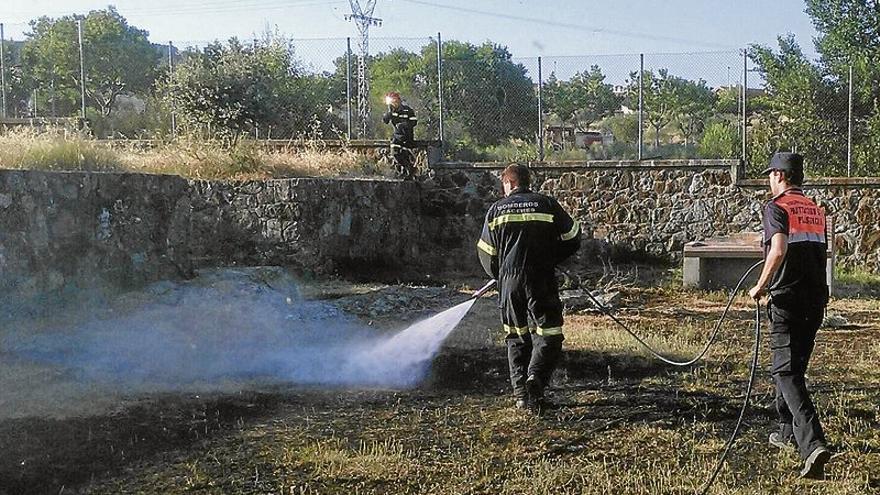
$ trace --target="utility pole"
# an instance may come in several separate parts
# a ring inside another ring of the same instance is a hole
[[[170,85],[173,92],[174,72],[173,49],[173,43],[169,40],[168,47],[169,78]],[[171,103],[171,131],[172,139],[176,138],[176,107],[174,98],[172,94]]]
[[[86,116],[85,91],[85,76],[84,59],[83,46],[82,23],[82,19],[77,20],[78,39],[80,62],[81,93],[81,117],[85,122]]]
[[[360,137],[363,138],[367,136],[370,115],[368,62],[369,50],[369,26],[381,26],[382,20],[372,16],[376,5],[376,0],[349,0],[352,13],[345,16],[346,20],[351,20],[355,22],[359,32],[358,77],[358,113]]]
[[[442,148],[442,142],[444,138],[444,127],[443,104],[443,82],[442,59],[442,42],[441,33],[438,31],[437,42],[437,61],[438,83],[438,104],[439,126],[439,139],[441,143],[441,150]]]
[[[847,177],[851,176],[852,172],[852,148],[853,126],[853,66],[850,62],[848,73],[848,115],[847,119],[848,123],[847,154]]]
[[[346,60],[346,111],[347,139],[350,140],[353,138],[352,118],[352,111],[351,107],[352,95],[351,72],[351,38],[346,38],[347,43]]]
[[[747,111],[748,89],[748,53],[747,49],[743,49],[743,75],[742,98],[742,124],[741,151],[742,159],[744,164],[748,163],[747,146]]]
[[[537,57],[538,85],[538,100],[537,104],[538,136],[538,162],[544,162],[544,134],[543,111],[543,85],[542,62],[542,57]]]
[[[7,116],[6,88],[5,77],[5,57],[4,46],[5,42],[4,29],[4,24],[0,22],[0,94],[2,94],[2,108],[0,108],[0,118],[6,118]]]
[[[643,106],[643,85],[644,63],[644,54],[639,54],[639,66],[640,66],[638,78],[638,147],[637,156],[639,161],[641,161],[643,157],[642,149],[643,145],[643,127],[644,123]]]

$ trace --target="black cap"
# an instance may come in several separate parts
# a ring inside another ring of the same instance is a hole
[[[773,155],[770,161],[768,168],[763,171],[761,175],[766,175],[775,170],[787,171],[794,175],[803,175],[803,156],[797,153],[785,152],[781,152]]]

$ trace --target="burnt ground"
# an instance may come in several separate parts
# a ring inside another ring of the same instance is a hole
[[[568,316],[566,356],[550,391],[556,406],[539,418],[513,410],[508,391],[507,366],[493,299],[480,300],[433,362],[427,378],[413,390],[318,388],[279,383],[237,383],[219,390],[113,396],[106,401],[94,400],[86,407],[0,419],[0,494],[128,493],[694,493],[710,471],[742,405],[750,342],[751,311],[748,301],[739,298],[718,347],[702,365],[682,369],[664,365],[642,353],[603,316],[589,311],[572,311]],[[846,317],[846,327],[823,329],[810,376],[817,403],[837,455],[825,483],[798,481],[793,474],[798,467],[795,457],[770,449],[764,440],[774,417],[769,379],[761,372],[742,436],[712,493],[880,493],[880,344],[880,301],[860,296],[833,300],[831,312]],[[616,313],[665,350],[687,355],[698,349],[724,302],[724,295],[632,286],[623,288]],[[465,299],[464,286],[430,287],[333,283],[314,284],[304,290],[304,296],[329,301],[370,325],[393,330]],[[768,365],[766,343],[762,349],[761,369]],[[41,374],[27,374],[39,387]]]

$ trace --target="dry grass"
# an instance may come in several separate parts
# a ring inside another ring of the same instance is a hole
[[[66,171],[118,171],[178,175],[189,178],[204,179],[244,180],[291,177],[357,177],[394,176],[389,166],[349,149],[331,150],[320,147],[320,143],[277,150],[263,148],[253,141],[243,140],[229,143],[188,138],[184,138],[149,149],[121,146],[112,148],[77,134],[41,133],[26,130],[0,134],[0,168]]]
[[[39,133],[34,131],[15,131],[0,134],[0,168],[13,169],[92,171],[120,171],[125,169],[119,153],[101,146],[76,134]]]

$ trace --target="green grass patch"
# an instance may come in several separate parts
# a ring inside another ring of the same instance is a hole
[[[838,272],[836,277],[838,282],[843,285],[863,287],[876,290],[880,290],[880,274],[866,270],[856,268],[858,269],[845,269]]]

